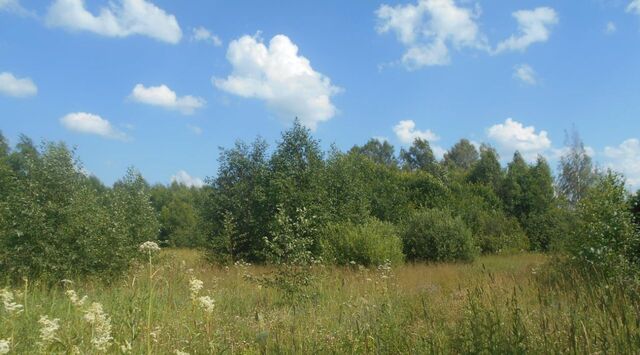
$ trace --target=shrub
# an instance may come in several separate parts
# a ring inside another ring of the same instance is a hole
[[[515,218],[506,216],[501,210],[488,210],[476,208],[469,208],[463,216],[463,218],[471,230],[477,246],[479,246],[482,253],[497,253],[519,251],[529,249],[529,243],[527,237],[518,222]]]
[[[425,209],[415,213],[406,221],[402,235],[405,254],[410,261],[434,261],[438,262],[455,261],[472,261],[477,253],[477,248],[474,243],[472,233],[460,217],[452,217],[450,211],[434,209]]]
[[[403,263],[402,243],[396,232],[395,228],[392,224],[380,221],[374,218],[370,218],[361,224],[355,224],[350,222],[330,224],[324,228],[322,240],[323,255],[326,260],[345,266],[351,262],[366,266],[375,266],[384,264],[387,260],[394,264]]]
[[[572,239],[569,250],[573,260],[584,266],[594,269],[606,276],[626,276],[638,271],[638,260],[639,242],[638,233],[633,223],[631,213],[628,208],[624,180],[619,175],[609,172],[608,174],[600,178],[578,205],[579,222]]]

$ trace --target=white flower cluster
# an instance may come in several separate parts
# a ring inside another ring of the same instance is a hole
[[[76,291],[72,290],[67,290],[65,293],[69,298],[72,304],[78,307],[82,307],[85,303],[87,299],[86,295],[81,298],[77,295]]]
[[[200,280],[194,277],[193,276],[190,280],[190,293],[192,301],[195,301],[198,296],[199,293],[203,287],[203,281]]]
[[[146,241],[139,246],[139,251],[145,253],[151,254],[157,252],[159,252],[161,249],[157,243],[150,241]]]
[[[1,290],[0,291],[0,297],[2,300],[5,310],[10,314],[17,314],[23,311],[23,305],[14,302],[14,296],[12,292],[7,289],[3,289]]]
[[[109,348],[113,339],[111,335],[111,320],[103,310],[102,304],[95,302],[85,311],[84,320],[91,324],[93,328],[93,336],[91,342],[96,349],[103,352]]]
[[[178,355],[190,355],[189,353],[179,350],[175,350],[175,354]]]
[[[38,322],[41,326],[40,331],[40,344],[43,348],[50,344],[58,338],[56,334],[60,327],[59,322],[61,321],[58,319],[50,319],[45,315],[40,317]]]
[[[198,301],[200,305],[206,313],[210,314],[213,312],[215,305],[215,300],[209,296],[202,296],[198,298]]]
[[[11,348],[11,343],[9,339],[0,339],[0,355],[8,354],[10,352]]]

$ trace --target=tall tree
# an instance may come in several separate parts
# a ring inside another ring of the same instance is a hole
[[[492,147],[483,143],[480,148],[480,158],[476,164],[475,163],[468,177],[470,182],[477,183],[489,186],[493,188],[495,192],[498,192],[503,179],[503,173],[501,165],[499,161],[499,156],[496,150]]]
[[[403,169],[410,171],[417,171],[419,170],[427,172],[438,177],[441,173],[440,166],[437,161],[428,141],[420,138],[416,138],[411,146],[408,150],[402,149],[400,153],[400,159],[402,162]]]
[[[579,201],[586,196],[589,188],[594,184],[596,177],[591,157],[588,155],[583,142],[579,135],[578,131],[574,128],[570,133],[566,133],[565,144],[567,149],[560,159],[559,168],[560,174],[558,178],[557,185],[559,193],[564,196],[572,207],[576,207]]]
[[[444,162],[445,166],[453,168],[457,168],[465,170],[469,170],[477,161],[479,157],[478,151],[472,143],[466,139],[462,139],[452,147],[444,156]]]
[[[376,163],[392,167],[395,167],[399,164],[395,156],[395,151],[394,147],[390,143],[386,141],[382,141],[378,139],[372,138],[365,145],[361,146],[354,146],[351,150],[351,152],[362,154],[366,156]]]

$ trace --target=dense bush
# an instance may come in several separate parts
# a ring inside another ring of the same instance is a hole
[[[17,150],[6,157],[0,157],[0,180],[3,184],[0,200],[0,274],[9,279],[39,278],[54,282],[67,278],[89,277],[93,276],[106,279],[124,272],[136,255],[137,247],[141,241],[155,238],[157,232],[154,213],[144,205],[149,203],[148,196],[133,180],[124,179],[120,188],[100,193],[82,172],[73,154],[62,144],[44,144],[40,150],[24,138]]]
[[[348,222],[330,224],[324,228],[322,238],[323,260],[341,265],[347,265],[353,262],[366,266],[377,266],[389,261],[393,264],[397,264],[403,262],[404,257],[402,249],[402,242],[392,224],[372,218],[360,224]]]
[[[523,251],[529,249],[529,242],[519,223],[515,218],[506,216],[501,210],[491,210],[476,208],[471,208],[464,214],[463,218],[471,230],[476,244],[480,247],[481,252],[486,254]]]
[[[599,178],[595,185],[589,189],[585,197],[578,202],[578,208],[579,222],[574,231],[570,246],[572,260],[588,268],[592,268],[607,276],[630,276],[637,273],[639,264],[640,241],[638,232],[633,223],[632,215],[628,208],[628,204],[624,181],[617,175],[610,172],[605,176]]]
[[[413,214],[405,223],[402,233],[405,254],[408,260],[417,261],[434,261],[438,262],[449,261],[470,261],[474,259],[478,251],[471,232],[460,217],[453,217],[448,210],[424,209]]]

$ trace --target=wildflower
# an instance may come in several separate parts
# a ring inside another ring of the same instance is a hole
[[[85,311],[84,320],[91,324],[93,328],[93,336],[91,342],[98,351],[106,351],[111,344],[112,339],[111,332],[111,318],[104,312],[101,304],[95,302]]]
[[[210,314],[212,313],[215,306],[215,300],[208,296],[202,296],[198,298],[198,301],[200,305],[204,310],[205,312]]]
[[[0,297],[2,300],[4,307],[9,314],[17,314],[23,311],[23,305],[14,302],[14,296],[12,292],[6,289],[2,289],[1,291],[0,289]]]
[[[52,320],[48,318],[49,317],[45,315],[40,317],[38,323],[41,324],[40,333],[41,346],[45,346],[51,343],[57,339],[56,334],[60,327],[59,322],[61,321],[57,318]]]
[[[11,344],[9,339],[0,339],[0,354],[8,354],[10,350],[10,346]]]
[[[131,353],[132,349],[132,346],[130,342],[126,341],[125,340],[125,344],[122,344],[120,347],[121,352],[124,354],[126,354]]]
[[[203,281],[199,280],[194,277],[192,277],[190,281],[190,288],[191,298],[194,302],[195,301],[199,293],[203,287]]]
[[[178,355],[190,355],[189,353],[179,350],[175,350],[175,354]]]
[[[67,290],[65,293],[69,298],[72,304],[78,307],[82,307],[86,301],[87,300],[87,296],[86,295],[81,298],[80,298],[74,290]]]
[[[159,252],[161,249],[158,245],[157,243],[150,241],[146,241],[139,246],[139,251],[150,254],[157,252]]]
[[[157,343],[160,335],[161,329],[162,328],[158,326],[154,328],[154,329],[150,334],[152,338],[154,343]]]

